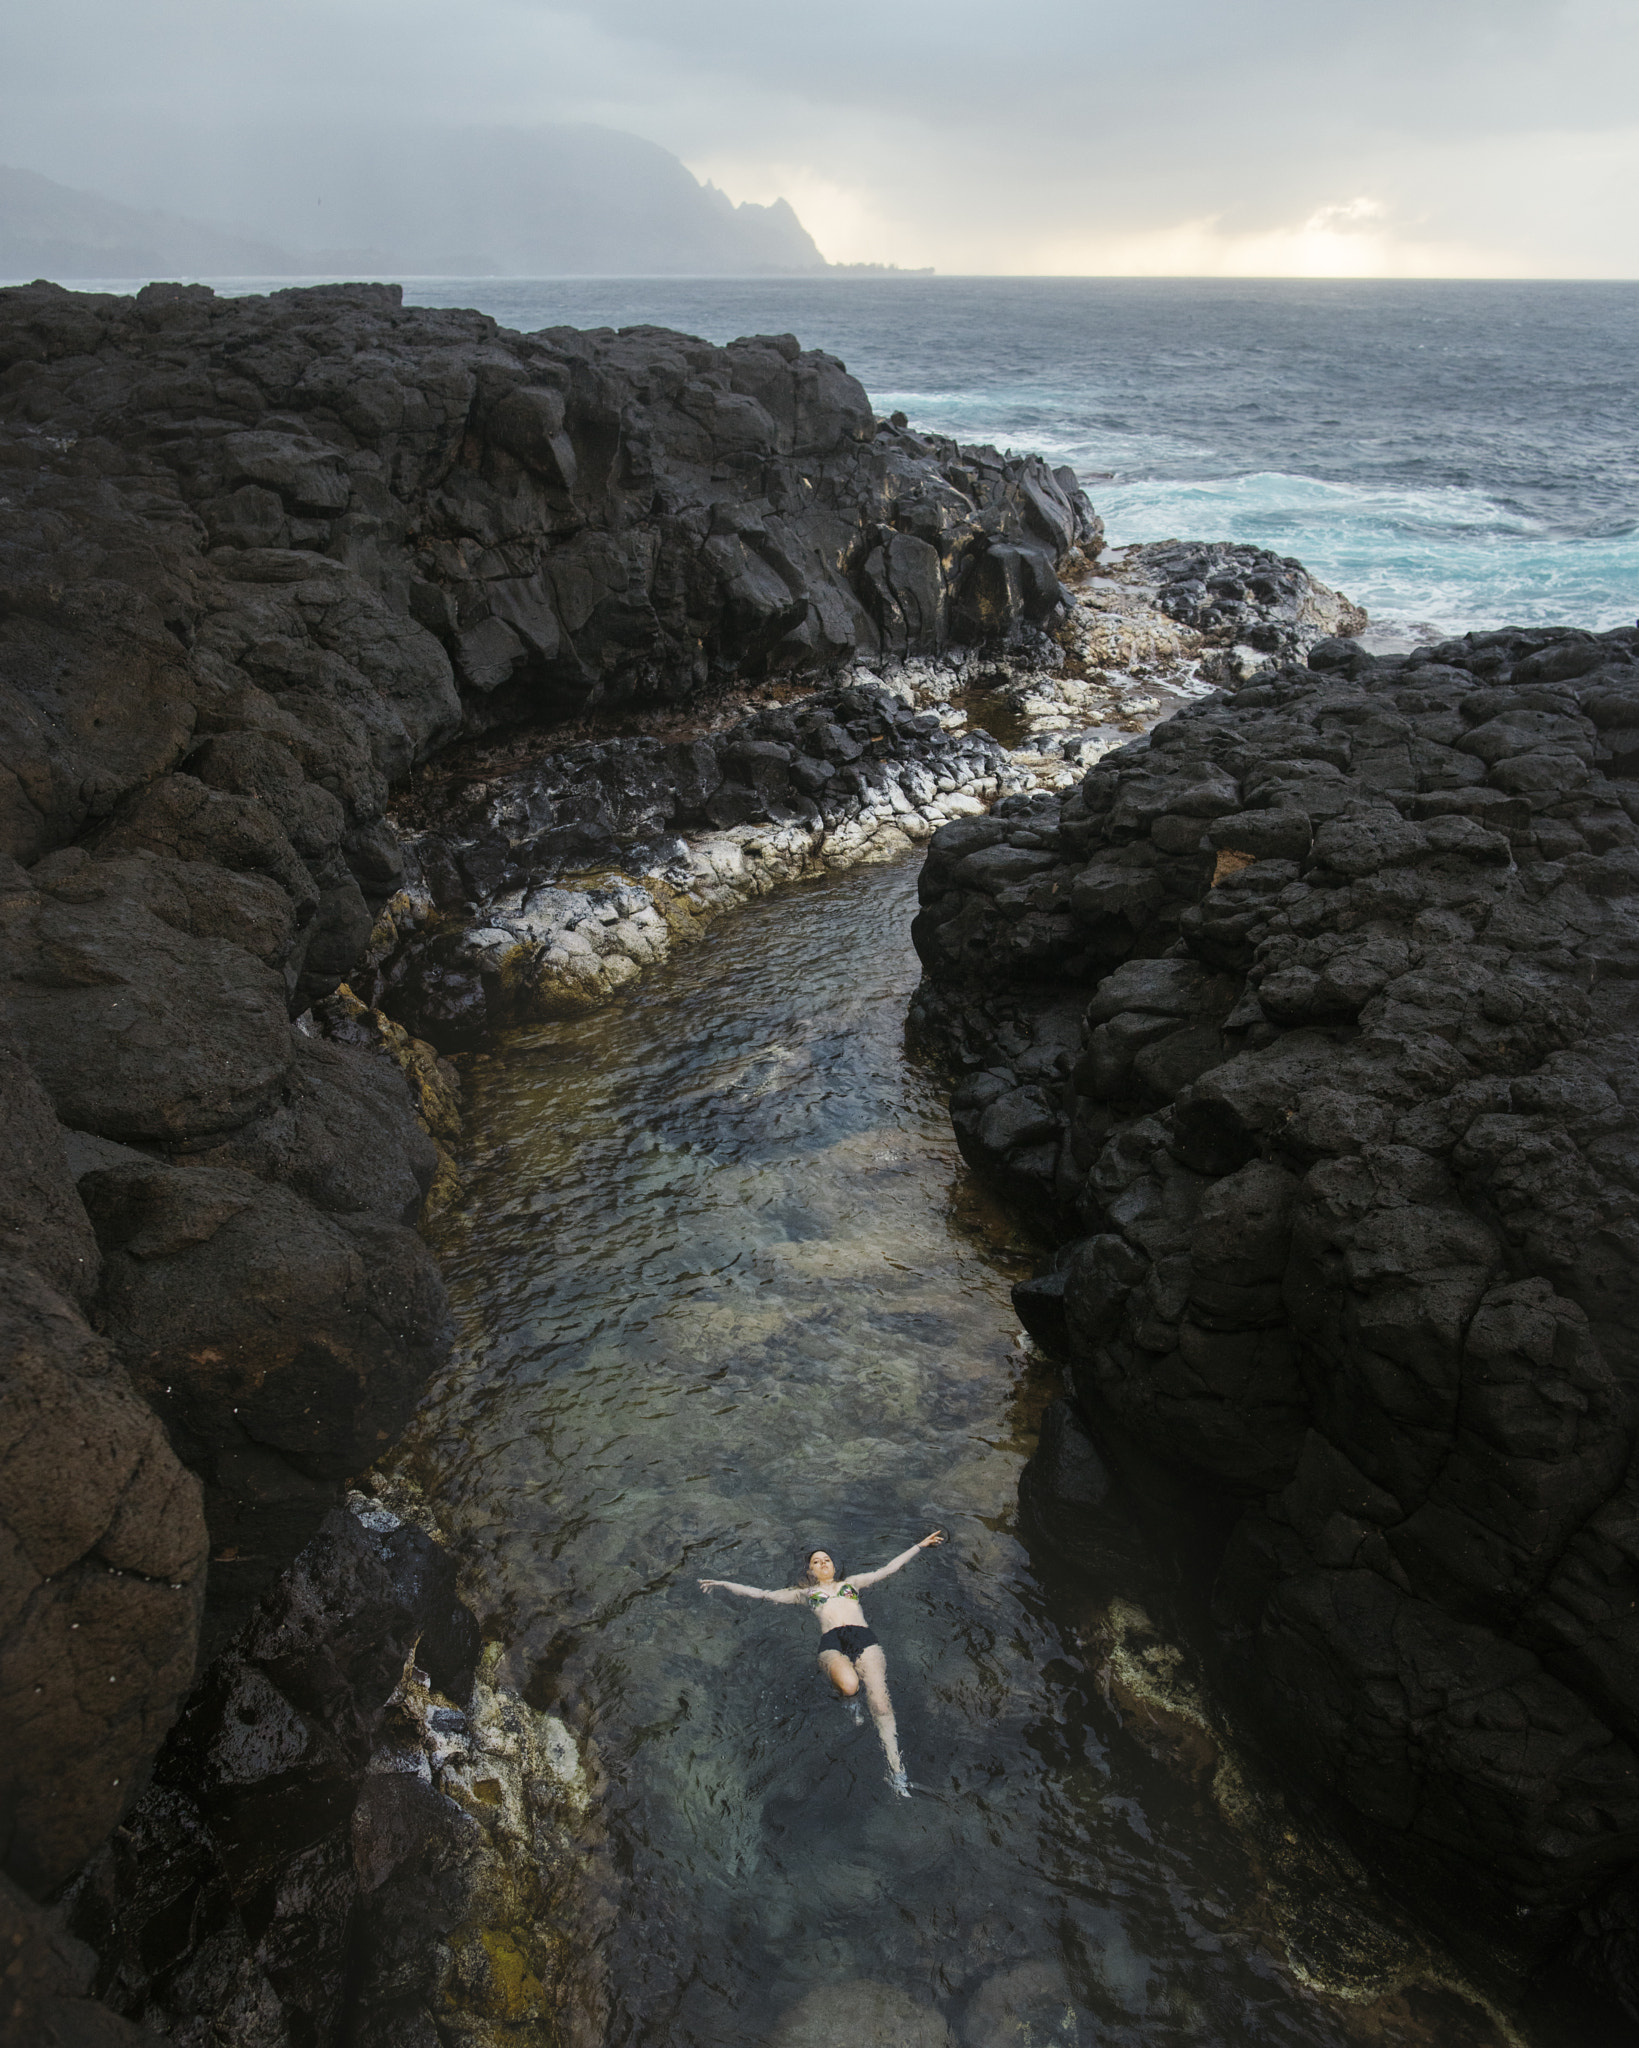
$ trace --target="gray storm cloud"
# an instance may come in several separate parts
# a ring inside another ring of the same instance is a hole
[[[740,198],[790,196],[828,254],[977,269],[1334,267],[1354,250],[1366,267],[1633,275],[1639,268],[1639,134],[1629,85],[1639,59],[1639,9],[1605,0],[1380,0],[1370,7],[1324,0],[1183,1],[1159,7],[1042,0],[1025,15],[972,0],[839,1],[822,11],[741,0],[624,0],[622,5],[530,0],[287,0],[275,9],[229,0],[59,0],[51,9],[12,7],[0,93],[1,159],[126,201],[286,234],[328,176],[336,189],[368,172],[373,136],[391,130],[583,120],[631,131],[671,149]]]

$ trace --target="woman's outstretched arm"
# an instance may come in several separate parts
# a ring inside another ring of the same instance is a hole
[[[700,1579],[699,1584],[701,1591],[708,1592],[714,1588],[720,1588],[739,1596],[781,1604],[798,1604],[806,1597],[802,1589],[794,1588],[775,1590],[766,1590],[733,1582],[711,1579]]]
[[[856,1588],[864,1587],[877,1583],[901,1569],[916,1557],[922,1549],[940,1544],[945,1540],[942,1532],[936,1530],[885,1565],[863,1574],[852,1574],[849,1581]]]

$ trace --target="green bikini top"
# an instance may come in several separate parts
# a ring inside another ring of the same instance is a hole
[[[839,1597],[850,1599],[860,1605],[858,1593],[851,1583],[843,1582],[827,1588],[817,1588],[806,1593],[811,1605],[817,1612],[828,1599]]]

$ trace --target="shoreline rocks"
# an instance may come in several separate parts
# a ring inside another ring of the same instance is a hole
[[[753,714],[719,733],[676,744],[620,739],[569,749],[534,767],[470,789],[447,823],[405,839],[413,876],[388,906],[350,985],[356,997],[378,1004],[443,1050],[456,1050],[507,1024],[579,1013],[611,999],[725,909],[809,872],[896,857],[953,817],[977,814],[999,793],[1028,779],[987,734],[947,731],[935,712],[919,712],[881,685],[860,682]]]
[[[1015,1296],[1027,1329],[1066,1359],[1075,1398],[1106,1458],[1131,1448],[1193,1497],[1226,1674],[1263,1739],[1337,1804],[1400,1872],[1449,1883],[1557,1936],[1581,1906],[1592,1948],[1616,1949],[1639,1844],[1639,1688],[1629,1644],[1639,1195],[1639,915],[1639,633],[1485,633],[1381,659],[1342,639],[1196,704],[1096,765],[1070,795],[1010,795],[988,817],[948,826],[930,844],[915,937],[926,973],[912,1022],[959,1072],[952,1121],[967,1159],[1047,1222],[1064,1245],[1052,1269]]]
[[[456,1741],[449,1675],[404,1664],[426,1587],[339,1509],[344,1488],[390,1443],[446,1351],[448,1304],[417,1223],[458,1193],[459,1084],[440,1050],[517,1017],[608,997],[721,908],[819,866],[887,857],[1036,783],[1063,780],[1269,625],[1284,648],[1346,615],[1304,575],[1220,550],[1101,577],[1102,528],[1069,472],[881,422],[844,366],[781,335],[717,347],[659,330],[511,335],[477,314],[405,310],[395,288],[356,285],[219,301],[204,287],[152,286],[132,300],[36,286],[0,292],[0,1086],[5,1106],[0,1305],[10,1332],[0,1693],[10,1761],[0,1780],[5,1870],[37,1899],[74,1880],[74,1925],[97,1943],[102,1987],[121,2010],[280,2044],[333,2026],[347,1971],[368,1970],[384,2020],[485,2045],[528,2026],[548,1959],[495,1933],[503,1900],[551,1862],[540,1813],[506,1770],[546,1772],[563,1740],[496,1695]],[[527,726],[548,751],[399,831],[390,809],[433,757]],[[85,1959],[42,1919],[55,1961],[30,1998],[82,2000]],[[551,730],[660,719],[681,731],[552,747]],[[437,1796],[351,1835],[399,1777]],[[436,1928],[426,1884],[464,1898],[466,1934]],[[494,1765],[498,1813],[459,1788]],[[977,728],[1012,706],[1015,752]],[[337,1945],[355,1911],[370,1954]]]
[[[151,286],[136,299],[39,285],[0,292],[0,1082],[6,1104],[1,1307],[9,1322],[0,1802],[6,1872],[37,1898],[56,1892],[114,1827],[82,1903],[122,1998],[274,2042],[324,2030],[337,1988],[331,1905],[357,1878],[339,1838],[236,1835],[260,1778],[243,1759],[221,1769],[219,1692],[234,1671],[268,1703],[270,1756],[300,1720],[323,1786],[294,1807],[356,1794],[365,1733],[402,1677],[402,1655],[347,1706],[349,1658],[386,1656],[399,1625],[365,1587],[368,1559],[320,1590],[342,1493],[400,1428],[443,1356],[449,1323],[441,1279],[416,1230],[458,1188],[454,1073],[407,1024],[425,965],[421,908],[444,914],[387,813],[416,768],[460,736],[666,713],[721,724],[737,693],[817,691],[860,664],[940,657],[956,644],[1017,654],[1067,613],[1057,567],[1097,553],[1101,529],[1072,475],[875,418],[836,361],[785,335],[722,347],[654,329],[519,336],[478,315],[403,309],[397,288],[356,285],[218,301],[205,287]],[[871,760],[871,737],[797,746],[769,726],[721,741],[719,781],[638,878],[582,886],[566,869],[526,880],[506,943],[534,962],[589,922],[667,932],[816,859],[899,848],[1009,771],[995,748],[856,691],[857,718],[892,735],[889,765]],[[246,1649],[305,1598],[333,1636],[289,1681]],[[520,2022],[536,1962],[486,1948],[500,1976],[485,2026]],[[131,1947],[165,1893],[168,1989]],[[804,779],[842,780],[857,743],[857,808],[811,800]],[[73,1999],[84,1975],[69,1948],[40,1996]]]
[[[67,1925],[98,1952],[97,1989],[107,2006],[155,2033],[188,2040],[225,2028],[246,2046],[341,2037],[384,2048],[438,2038],[472,2048],[595,2038],[596,1974],[567,1952],[560,1925],[583,1917],[596,1768],[564,1723],[491,1686],[478,1623],[458,1598],[454,1562],[431,1536],[378,1501],[355,1493],[330,1515],[230,1649],[214,1661],[158,1756],[153,1783],[72,1887]],[[565,1990],[576,1999],[574,2015],[556,2010]]]
[[[478,756],[465,776],[445,768],[438,797],[416,800],[421,825],[401,827],[406,883],[384,908],[352,977],[351,995],[386,1007],[425,1038],[449,1051],[500,1025],[579,1012],[613,998],[720,910],[806,873],[895,857],[955,817],[974,817],[1006,794],[1069,787],[1088,765],[1246,660],[1268,662],[1241,634],[1278,648],[1305,648],[1335,629],[1359,631],[1366,616],[1299,567],[1254,548],[1130,548],[1112,571],[1071,551],[1065,610],[1052,635],[1025,629],[1015,647],[947,652],[852,670],[841,684],[726,720],[692,721],[682,732],[572,744],[524,764]],[[1244,596],[1203,616],[1191,574],[1203,561]],[[1179,628],[1168,614],[1195,605],[1198,624]]]

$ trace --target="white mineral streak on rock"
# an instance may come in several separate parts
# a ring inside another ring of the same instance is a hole
[[[897,858],[955,818],[980,814],[1004,792],[1069,787],[1103,754],[1214,684],[1200,674],[1203,637],[1176,625],[1146,601],[1152,587],[1131,577],[1094,575],[1076,589],[1077,612],[1051,667],[1027,656],[960,654],[855,668],[844,680],[881,689],[905,705],[936,712],[947,730],[989,725],[986,708],[1009,710],[1025,730],[1007,773],[958,780],[917,761],[884,761],[885,783],[858,816],[834,823],[751,824],[691,836],[683,853],[660,868],[608,873],[578,887],[546,886],[489,898],[485,926],[469,930],[464,947],[472,964],[510,988],[516,1017],[546,1019],[577,1014],[611,1000],[718,913],[804,876]],[[397,899],[400,923],[430,921],[432,910]],[[1096,659],[1125,665],[1083,675]]]
[[[412,1650],[383,1720],[391,1733],[371,1755],[370,1773],[417,1776],[454,1800],[495,1838],[540,1850],[543,1824],[552,1836],[559,1822],[584,1820],[594,1793],[594,1769],[561,1718],[532,1709],[516,1692],[492,1683],[503,1645],[486,1644],[470,1699],[463,1708],[432,1689]],[[346,1497],[349,1510],[363,1526],[377,1534],[388,1534],[409,1519],[428,1527],[419,1498],[388,1502],[353,1488]]]
[[[750,824],[688,836],[659,866],[631,868],[487,897],[482,911],[487,923],[464,934],[465,963],[506,992],[506,1011],[516,1022],[572,1016],[609,1001],[722,910],[809,874],[897,858],[954,818],[976,814],[1010,792],[1069,789],[1102,756],[1225,681],[1237,681],[1327,633],[1356,633],[1366,615],[1294,563],[1245,546],[1167,542],[1109,553],[1093,563],[1073,549],[1064,564],[1072,609],[1051,636],[1036,634],[1026,652],[948,652],[854,667],[834,681],[879,690],[916,712],[934,712],[947,733],[980,727],[1009,750],[1007,768],[966,778],[914,758],[883,758],[857,818]],[[389,907],[388,935],[437,921],[432,904],[401,894]],[[1269,642],[1267,653],[1237,637],[1242,631]]]
[[[1055,629],[1054,642],[1029,654],[965,655],[952,659],[912,659],[876,673],[856,670],[853,681],[871,681],[920,709],[936,709],[950,729],[985,721],[985,707],[968,708],[952,700],[978,695],[1010,715],[1021,732],[1008,746],[1026,788],[1066,789],[1107,752],[1150,728],[1185,702],[1227,682],[1239,685],[1280,656],[1235,638],[1234,598],[1221,605],[1227,623],[1196,628],[1162,607],[1210,616],[1214,587],[1180,580],[1177,543],[1107,551],[1094,563],[1070,558],[1061,570],[1073,602],[1070,617]],[[1358,634],[1366,624],[1365,613],[1292,562],[1273,565],[1283,587],[1262,596],[1259,564],[1235,559],[1253,552],[1220,547],[1217,580],[1229,587],[1251,575],[1254,630],[1271,628],[1288,645],[1306,645],[1323,636]]]
[[[465,933],[464,950],[471,963],[512,990],[514,1015],[544,1019],[573,1015],[611,1000],[717,914],[785,883],[821,872],[895,859],[954,818],[980,813],[1005,789],[1027,789],[1036,783],[1027,767],[1008,777],[979,776],[958,786],[952,777],[935,778],[922,763],[889,763],[884,788],[860,816],[827,829],[822,823],[752,824],[697,835],[661,867],[611,872],[576,887],[544,886],[494,897],[485,904],[486,923]],[[392,906],[402,925],[430,920],[432,908],[404,896]]]

